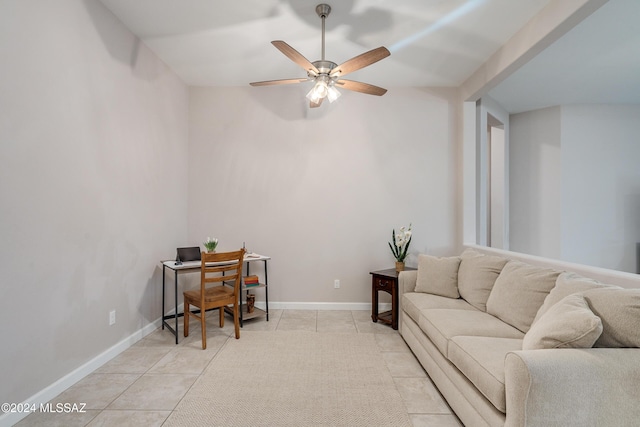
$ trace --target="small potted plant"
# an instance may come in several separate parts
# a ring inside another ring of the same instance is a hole
[[[206,242],[203,243],[208,253],[214,253],[216,248],[218,244],[218,239],[216,238],[212,239],[208,237]]]
[[[392,238],[393,244],[389,241],[389,246],[393,254],[396,259],[396,271],[404,271],[404,261],[407,255],[408,249],[412,238],[411,223],[407,229],[403,226],[400,228],[398,233],[395,232],[395,228],[392,232]]]

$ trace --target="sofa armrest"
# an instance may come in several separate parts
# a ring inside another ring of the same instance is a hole
[[[405,293],[410,292],[414,292],[417,280],[417,270],[406,270],[400,272],[398,278],[398,285],[399,297]]]
[[[636,425],[640,419],[640,348],[592,348],[590,349],[551,349],[509,352],[505,359],[505,381],[507,414],[505,426],[629,426]]]

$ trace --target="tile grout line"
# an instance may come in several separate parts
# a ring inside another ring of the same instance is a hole
[[[232,338],[234,334],[230,333],[227,337],[223,344],[220,346],[211,359],[203,369],[201,373],[197,375],[197,377],[193,383],[188,387],[182,397],[178,401],[174,407],[169,414],[162,423],[161,426],[165,425],[165,424],[171,416],[176,410],[176,409],[189,392],[198,381],[203,376],[205,372],[213,362],[217,358],[220,353],[228,344]]]
[[[162,361],[162,359],[172,352],[183,347],[179,344],[172,348],[162,357],[145,371],[141,373],[137,372],[138,378],[121,392],[103,408],[89,421],[85,425],[85,427],[92,423],[97,417],[105,411],[130,411],[133,409],[108,409],[110,405],[111,405],[135,384],[148,374],[155,375],[167,375],[162,373],[153,374],[149,372]],[[184,395],[176,404],[172,410],[142,409],[135,409],[135,411],[148,411],[152,412],[156,411],[169,412],[162,424],[163,425],[171,415],[177,406],[182,400],[187,393],[204,372],[209,365],[215,358],[221,349],[225,346],[229,339],[230,335],[228,335],[225,341],[216,352],[212,358],[203,369],[201,373],[197,375],[197,377],[193,384],[188,388]],[[118,375],[122,373],[115,373],[111,372],[106,374],[113,375]],[[146,336],[143,340],[147,340]]]
[[[168,354],[175,349],[171,349],[161,358],[155,363],[148,368],[145,372],[141,373],[135,373],[139,374],[138,378],[134,381],[127,387],[121,392],[102,409],[85,425],[85,427],[92,423],[93,421],[105,411],[109,409],[107,408],[111,405],[135,384],[155,366]],[[146,336],[143,340],[147,340]],[[108,374],[114,374],[113,372]],[[120,410],[125,410],[124,408]]]

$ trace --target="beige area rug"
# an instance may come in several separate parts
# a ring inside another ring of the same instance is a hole
[[[263,332],[243,331],[240,340],[230,339],[166,421],[165,426],[347,426],[412,426],[405,406],[372,334],[337,334],[306,332]]]

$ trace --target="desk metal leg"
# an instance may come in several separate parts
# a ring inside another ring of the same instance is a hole
[[[176,346],[178,343],[178,273],[176,269],[175,274],[175,310],[174,314],[175,320],[175,338]]]
[[[240,327],[243,328],[243,324],[242,295],[242,285],[241,285],[238,297],[239,301],[238,300],[239,308],[239,319]],[[246,261],[246,276],[250,276],[250,263]],[[248,296],[249,291],[248,288],[246,292]]]
[[[163,264],[162,275],[162,307],[161,311],[162,321],[162,330],[164,330],[165,326],[165,281],[166,265]]]
[[[179,318],[178,309],[178,298],[177,300],[178,292],[178,274],[177,270],[174,270],[175,278],[174,276],[175,298],[175,310],[174,315],[166,315],[165,312],[166,292],[165,288],[166,284],[166,280],[165,276],[166,272],[166,266],[163,266],[163,280],[162,303],[162,329],[166,328],[175,335],[176,339],[175,340],[176,344],[178,344],[178,316]],[[175,318],[175,330],[168,322],[171,318]]]
[[[269,317],[268,298],[268,281],[267,264],[267,260],[264,260],[265,281],[265,305],[266,317],[266,321],[269,321]]]

